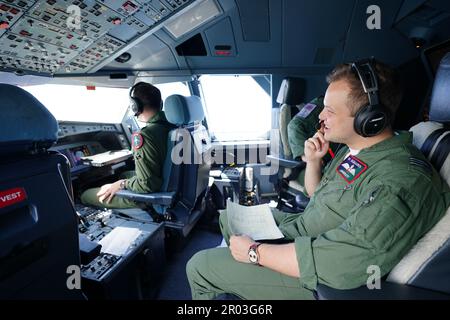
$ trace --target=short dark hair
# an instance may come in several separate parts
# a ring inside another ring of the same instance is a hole
[[[378,80],[379,92],[379,97],[381,104],[385,107],[389,117],[390,125],[392,125],[403,95],[403,88],[401,79],[397,71],[391,67],[383,63],[374,60],[372,63],[374,69]],[[358,110],[369,103],[368,97],[364,90],[361,82],[356,72],[352,69],[351,64],[339,64],[327,77],[327,82],[330,84],[337,81],[344,80],[349,84],[351,91],[348,97],[348,106],[353,117],[358,111]]]
[[[144,82],[140,82],[136,84],[132,94],[136,98],[143,104],[144,108],[149,108],[155,110],[160,110],[161,105],[162,103],[161,94],[160,90],[156,87],[149,83]]]

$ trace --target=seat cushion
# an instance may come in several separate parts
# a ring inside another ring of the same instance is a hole
[[[394,268],[388,276],[387,281],[403,284],[411,284],[436,290],[450,293],[450,257],[439,257],[440,254],[447,252],[450,247],[450,207],[443,218],[424,236]],[[432,262],[439,259],[439,267]]]

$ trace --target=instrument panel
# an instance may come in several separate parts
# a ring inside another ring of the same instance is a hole
[[[56,74],[77,73],[92,73],[99,69],[105,60],[113,56],[126,46],[146,34],[173,14],[195,0],[129,0],[125,1],[105,0],[96,1],[92,0],[0,0],[0,71],[15,71],[19,74],[27,73],[51,76]]]
[[[87,162],[84,158],[102,154],[111,150],[130,150],[130,144],[120,124],[96,123],[73,122],[63,121],[59,121],[58,142],[51,150],[58,151],[66,156],[70,164],[73,177],[75,177],[78,173],[89,170],[89,168],[96,165],[85,163]],[[112,153],[110,158],[127,159],[131,157],[131,153],[122,156],[118,151],[115,157]]]

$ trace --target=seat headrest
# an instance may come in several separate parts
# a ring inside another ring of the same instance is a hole
[[[450,122],[450,57],[450,53],[447,53],[441,61],[434,83],[432,96],[431,99],[430,110],[429,114],[430,120],[443,123],[447,123]]]
[[[36,148],[49,148],[53,143],[57,141],[58,125],[56,120],[52,114],[34,97],[26,91],[16,86],[0,83],[0,109],[2,113],[0,124],[0,154],[5,154],[29,151]]]
[[[283,79],[277,98],[277,103],[282,104],[294,105],[298,105],[303,102],[304,98],[303,95],[305,88],[305,83],[304,79],[300,78],[290,77]]]
[[[165,101],[165,113],[166,117],[169,122],[178,126],[191,124],[196,121],[203,121],[204,115],[202,104],[200,98],[196,96],[190,96],[188,97],[180,95],[170,95]]]
[[[449,185],[450,185],[450,159],[449,155],[450,149],[450,131],[441,123],[430,121],[422,122],[412,127],[410,130],[413,134],[413,144],[420,150]]]

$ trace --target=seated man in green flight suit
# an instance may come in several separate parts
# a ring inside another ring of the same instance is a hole
[[[319,132],[305,142],[304,158],[306,162],[305,188],[312,197],[303,214],[290,214],[274,211],[273,215],[287,243],[281,244],[259,243],[247,236],[229,234],[226,212],[220,216],[222,232],[229,246],[202,251],[193,256],[186,266],[193,299],[212,299],[223,293],[230,293],[245,299],[313,299],[313,293],[319,283],[338,289],[349,289],[365,285],[372,274],[368,273],[369,267],[378,266],[382,277],[386,275],[427,231],[440,220],[450,203],[450,189],[423,155],[412,143],[412,134],[408,132],[394,132],[392,128],[393,118],[401,99],[401,89],[395,72],[385,65],[375,61],[361,61],[354,64],[337,66],[328,77],[329,84],[324,101],[325,107],[319,117],[324,123],[323,132]],[[328,150],[330,141],[344,144],[322,174],[321,162]],[[367,90],[378,87],[376,91]]]
[[[134,201],[114,196],[116,192],[123,189],[127,189],[139,193],[145,193],[158,192],[162,185],[163,165],[166,157],[168,133],[175,127],[167,121],[164,111],[161,110],[162,104],[161,94],[159,89],[149,83],[139,82],[130,89],[130,100],[131,108],[135,114],[139,121],[148,123],[140,132],[132,135],[132,146],[135,163],[135,171],[123,173],[123,178],[111,184],[104,185],[100,188],[87,189],[81,196],[81,200],[83,204],[109,208],[132,208],[137,206]]]
[[[311,137],[313,137],[320,128],[319,115],[322,111],[324,107],[323,103],[324,97],[320,95],[320,97],[315,98],[304,106],[292,119],[289,123],[287,128],[289,145],[292,152],[292,158],[298,161],[303,161],[302,157],[304,156],[304,147],[305,141]],[[323,165],[325,166],[332,158],[337,151],[341,148],[342,144],[330,143],[330,149],[323,159]],[[304,180],[305,170],[301,170],[294,174],[298,177],[293,177],[303,188],[304,184]]]

